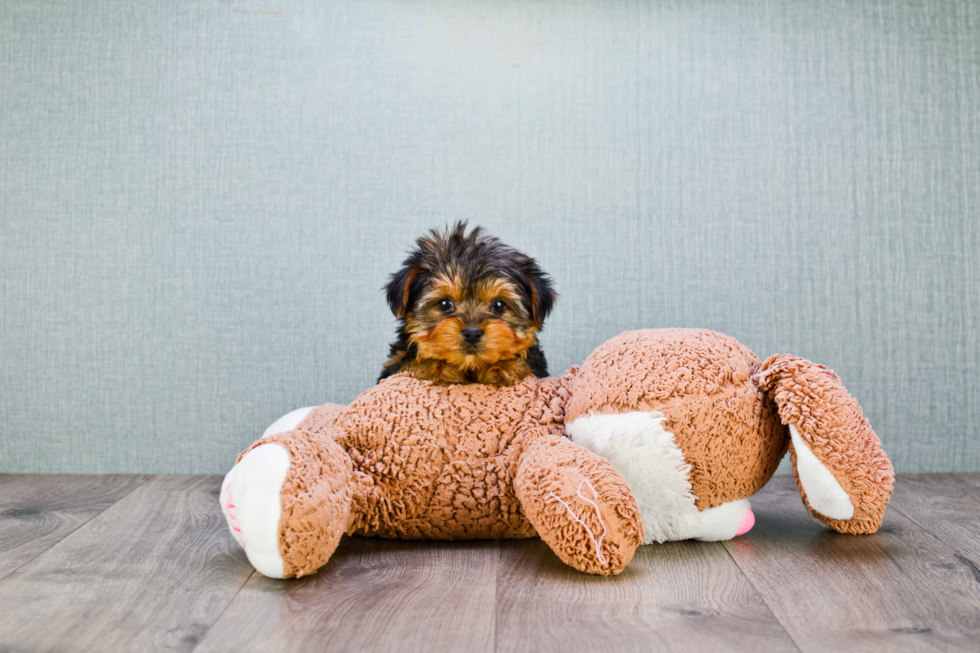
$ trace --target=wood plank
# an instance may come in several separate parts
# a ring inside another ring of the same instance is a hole
[[[610,579],[587,576],[565,567],[540,541],[482,542],[407,542],[346,537],[331,563],[317,576],[297,581],[274,581],[255,574],[226,531],[217,505],[218,477],[0,476],[0,567],[8,574],[0,583],[0,650],[173,650],[232,650],[625,650],[867,650],[898,649],[975,650],[980,623],[980,474],[901,476],[881,532],[872,536],[840,536],[809,518],[790,479],[776,479],[754,499],[758,526],[749,534],[726,544],[687,542],[642,547],[626,574]]]
[[[194,653],[212,651],[444,651],[490,651],[493,647],[493,629],[498,543],[493,541],[465,542],[396,541],[345,536],[330,562],[319,573],[304,579],[277,581],[255,573],[204,639]]]
[[[758,523],[751,533],[724,544],[802,651],[954,650],[975,650],[980,637],[980,585],[969,566],[956,557],[958,553],[895,509],[886,511],[884,523],[876,535],[856,536],[837,534],[809,517],[790,477],[778,477],[752,499]]]
[[[0,582],[0,649],[86,651],[135,650],[191,650],[232,599],[253,571],[244,555],[228,534],[216,500],[221,477],[155,477]]]
[[[0,475],[0,580],[16,569],[45,551],[97,515],[146,482],[149,477],[128,475]]]
[[[952,475],[959,481],[978,489],[980,489],[980,473],[961,473]]]
[[[980,485],[974,486],[967,475],[951,474],[905,475],[899,477],[889,509],[898,511],[948,545],[959,553],[961,561],[976,570],[980,583]]]
[[[501,542],[501,566],[498,583],[496,648],[501,651],[754,651],[797,651],[796,647],[721,544],[690,541],[640,547],[632,563],[621,576],[608,578],[584,575],[566,566],[540,541]]]

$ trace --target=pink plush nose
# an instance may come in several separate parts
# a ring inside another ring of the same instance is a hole
[[[745,512],[740,526],[736,534],[736,537],[744,534],[750,531],[753,527],[755,523],[755,519],[753,511],[750,509]]]

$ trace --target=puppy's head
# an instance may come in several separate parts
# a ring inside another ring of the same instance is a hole
[[[434,230],[419,239],[400,270],[394,274],[386,288],[388,302],[410,344],[415,346],[418,358],[441,360],[462,371],[471,372],[488,368],[497,362],[526,356],[552,307],[556,297],[549,278],[532,258],[487,235],[478,227],[467,232],[467,225],[463,221],[441,233]]]

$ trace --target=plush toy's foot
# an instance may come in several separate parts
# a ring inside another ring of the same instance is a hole
[[[221,507],[233,536],[243,548],[251,564],[263,575],[274,578],[284,578],[284,563],[279,550],[279,525],[281,514],[280,496],[290,463],[289,457],[284,447],[269,443],[255,448],[242,458],[227,474],[221,487],[220,498]]]
[[[251,563],[261,574],[275,578],[299,577],[315,572],[329,560],[346,528],[351,506],[351,462],[347,455],[332,439],[316,437],[305,431],[293,431],[274,435],[261,439],[244,452],[223,482],[220,496],[221,506],[233,536],[243,547]]]
[[[531,443],[522,456],[515,478],[514,486],[524,513],[540,536],[565,563],[581,571],[593,574],[614,575],[621,573],[632,558],[643,537],[643,527],[639,509],[630,488],[608,461],[565,438],[551,435],[543,437]]]
[[[577,419],[567,427],[567,433],[578,444],[609,461],[625,479],[634,495],[643,519],[644,543],[697,539],[708,541],[719,541],[731,539],[748,531],[755,522],[748,499],[735,500],[700,511],[697,507],[690,480],[691,469],[673,436],[664,426],[665,416],[659,412],[632,411],[625,413],[588,415]]]
[[[791,438],[790,448],[794,473],[804,501],[813,515],[837,531],[847,533],[873,533],[878,529],[893,489],[894,472],[878,438],[863,415],[860,406],[841,384],[837,375],[821,366],[793,356],[773,356],[765,362],[756,379],[757,384],[777,403],[781,421],[789,427]]]
[[[746,499],[741,499],[706,509],[701,512],[701,520],[698,534],[693,538],[708,542],[729,540],[746,533],[754,526],[755,522],[754,514],[751,509],[750,502]]]

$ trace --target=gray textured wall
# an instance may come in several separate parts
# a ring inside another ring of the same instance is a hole
[[[638,327],[699,326],[731,333],[760,354],[794,353],[834,367],[861,402],[900,471],[979,470],[980,255],[980,5],[970,0],[943,2],[638,2],[261,2],[23,2],[0,6],[0,358],[0,472],[221,472],[269,422],[291,408],[327,400],[348,401],[375,380],[394,326],[378,289],[422,228],[468,217],[539,258],[563,295],[542,339],[555,371],[575,363],[610,336]]]

